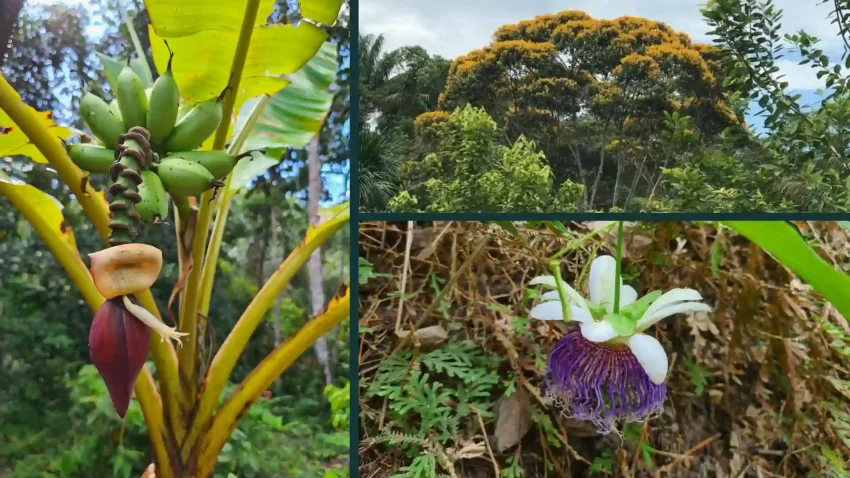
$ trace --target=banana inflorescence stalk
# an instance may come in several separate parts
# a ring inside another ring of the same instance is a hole
[[[137,188],[143,181],[141,173],[151,155],[149,140],[150,136],[146,129],[142,127],[132,127],[128,133],[120,135],[119,139],[120,143],[116,149],[116,160],[108,170],[113,183],[108,190],[114,198],[109,205],[112,216],[109,226],[111,230],[109,242],[112,246],[130,243],[137,234],[134,224],[140,217],[135,205],[142,200]]]

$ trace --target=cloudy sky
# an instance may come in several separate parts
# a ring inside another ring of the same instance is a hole
[[[385,38],[385,48],[392,49],[406,45],[421,45],[432,53],[452,58],[488,44],[494,31],[501,25],[531,18],[537,15],[571,9],[584,11],[595,18],[614,18],[625,15],[645,17],[667,23],[675,29],[689,34],[697,42],[711,42],[706,33],[709,29],[703,20],[699,10],[705,5],[706,0],[359,0],[360,33],[382,33]],[[803,29],[822,40],[824,49],[834,58],[840,57],[841,41],[836,35],[836,30],[827,17],[830,9],[819,0],[775,0],[774,4],[786,12],[783,21],[783,33],[791,33]],[[808,66],[798,66],[795,61],[785,60],[779,65],[793,89],[812,90],[822,86]]]

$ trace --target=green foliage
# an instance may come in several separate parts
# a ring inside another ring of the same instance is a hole
[[[771,176],[776,180],[771,186],[761,189],[762,194],[788,197],[797,210],[846,210],[848,206],[846,178],[848,171],[846,140],[848,109],[846,62],[833,64],[819,44],[819,40],[804,31],[784,35],[780,32],[783,12],[772,3],[753,0],[713,0],[702,11],[716,42],[723,47],[722,63],[727,74],[724,84],[730,92],[757,104],[756,115],[763,117],[766,133],[762,143],[772,156],[776,156],[783,174]],[[793,50],[800,56],[799,64],[809,66],[823,82],[826,92],[822,101],[810,106],[799,103],[802,95],[789,92],[789,83],[775,73],[779,70],[777,63]],[[840,34],[846,38],[847,31],[844,22],[850,10],[846,2],[834,2],[832,16]]]
[[[412,159],[403,165],[408,183],[422,185],[413,187],[413,192],[396,196],[391,202],[394,210],[400,210],[401,206],[409,207],[412,199],[419,199],[417,206],[430,211],[442,212],[453,211],[541,211],[549,202],[548,196],[550,177],[550,170],[542,153],[537,152],[533,143],[521,137],[509,148],[498,143],[498,127],[484,110],[468,106],[454,112],[444,121],[434,126],[438,145],[436,151],[427,155],[423,161]]]
[[[589,470],[590,475],[597,475],[611,473],[613,470],[613,460],[614,456],[612,450],[603,450],[599,456],[595,457]]]
[[[493,366],[499,359],[488,354],[471,340],[446,342],[437,349],[423,353],[401,351],[391,355],[381,362],[379,370],[365,391],[366,397],[385,397],[388,401],[389,422],[398,428],[388,430],[378,441],[401,445],[407,455],[413,460],[400,477],[428,476],[433,477],[436,472],[430,463],[420,458],[424,450],[432,450],[431,439],[445,447],[456,446],[460,428],[471,420],[476,420],[475,409],[484,417],[492,417],[492,404],[491,389],[501,382]]]
[[[702,396],[705,390],[705,387],[708,383],[708,378],[706,369],[699,364],[696,363],[691,359],[687,357],[683,357],[683,362],[691,378],[694,388],[694,393],[698,396]]]

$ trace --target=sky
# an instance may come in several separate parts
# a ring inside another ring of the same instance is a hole
[[[706,34],[710,29],[701,16],[700,9],[706,4],[703,0],[467,0],[359,0],[360,30],[361,34],[382,33],[385,38],[385,50],[407,45],[420,45],[433,54],[453,58],[490,43],[492,34],[499,26],[532,18],[538,15],[572,9],[584,11],[596,19],[609,19],[621,16],[638,16],[664,22],[679,31],[688,33],[695,42],[710,43],[712,39]],[[793,33],[803,29],[822,40],[822,48],[833,58],[840,58],[842,42],[836,35],[836,29],[827,18],[829,11],[828,4],[821,4],[821,0],[774,0],[774,4],[785,12],[782,33]],[[822,86],[809,66],[800,66],[789,58],[778,63],[791,88],[803,92],[814,90]]]

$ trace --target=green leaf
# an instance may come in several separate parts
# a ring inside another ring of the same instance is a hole
[[[644,296],[620,310],[620,315],[622,315],[628,319],[636,322],[643,316],[652,303],[656,301],[662,294],[660,290],[655,290]]]
[[[730,227],[760,246],[767,252],[809,284],[835,306],[843,316],[850,317],[850,294],[846,294],[850,287],[850,277],[836,269],[822,259],[790,223],[777,221],[728,221],[723,223]]]
[[[301,13],[303,17],[308,18],[325,25],[330,26],[334,24],[336,20],[343,1],[343,0],[309,0],[301,2]]]
[[[279,159],[270,157],[262,153],[256,152],[249,158],[244,158],[239,161],[232,172],[233,177],[231,187],[228,191],[228,194],[233,194],[271,167],[275,166],[279,163]]]
[[[612,313],[605,315],[604,319],[609,323],[617,334],[622,337],[628,337],[634,334],[636,322],[620,314]]]
[[[316,56],[290,78],[292,83],[270,97],[244,145],[243,150],[278,148],[303,148],[319,132],[332,105],[333,95],[327,89],[333,81],[336,75],[337,47],[330,43],[325,43]],[[236,136],[260,99],[252,99],[245,103],[240,113],[234,133]]]
[[[520,233],[516,226],[510,221],[497,221],[494,223],[509,233],[514,237],[520,237]]]

